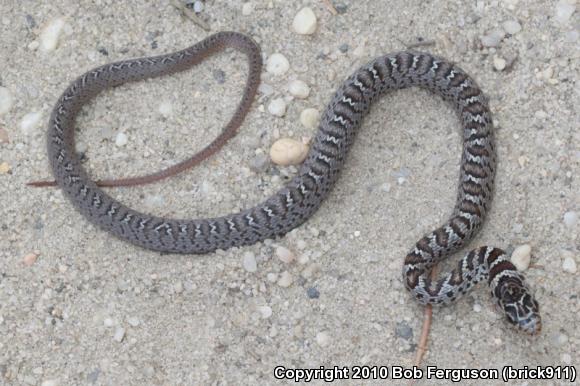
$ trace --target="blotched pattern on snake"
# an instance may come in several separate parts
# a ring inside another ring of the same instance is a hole
[[[473,79],[457,66],[442,58],[422,52],[399,52],[378,57],[362,67],[344,81],[325,110],[309,153],[297,174],[286,186],[257,206],[236,213],[209,219],[173,219],[157,217],[136,211],[122,204],[99,188],[88,176],[75,152],[74,129],[76,115],[84,104],[102,90],[125,83],[173,73],[187,69],[226,47],[232,47],[246,54],[249,61],[249,73],[243,97],[234,115],[221,136],[205,149],[202,158],[213,152],[235,133],[251,105],[257,89],[261,68],[260,49],[251,38],[235,32],[223,32],[211,36],[184,50],[161,56],[128,60],[104,65],[82,75],[67,88],[58,101],[50,118],[48,132],[48,151],[50,163],[57,183],[77,209],[90,221],[116,236],[143,247],[163,252],[199,254],[250,244],[282,235],[306,221],[319,207],[335,183],[357,132],[372,103],[385,92],[415,86],[427,89],[453,104],[460,118],[463,134],[463,145],[457,201],[452,217],[438,228],[420,239],[404,260],[403,280],[407,289],[423,304],[447,304],[457,299],[480,280],[487,279],[493,296],[510,323],[532,335],[541,330],[539,307],[523,277],[509,261],[504,251],[491,247],[481,247],[468,253],[454,270],[432,281],[429,276],[432,266],[456,251],[472,238],[479,229],[490,206],[496,162],[492,119],[486,98]],[[164,174],[172,174],[191,165],[199,154],[173,167],[149,177],[162,178]]]

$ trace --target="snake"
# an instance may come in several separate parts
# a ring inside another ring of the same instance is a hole
[[[420,304],[445,305],[458,299],[480,281],[487,280],[492,297],[508,323],[518,330],[531,335],[538,334],[542,326],[539,305],[524,277],[516,268],[505,251],[497,247],[482,246],[467,253],[450,272],[431,277],[434,266],[459,250],[480,230],[491,203],[496,169],[496,157],[493,122],[488,99],[473,79],[457,65],[439,56],[414,50],[391,53],[376,58],[358,69],[339,86],[323,114],[306,158],[293,178],[275,193],[256,206],[219,217],[200,219],[181,219],[165,218],[143,213],[128,207],[109,195],[95,182],[91,180],[75,150],[75,120],[81,107],[103,90],[126,83],[167,75],[186,70],[215,54],[229,48],[240,51],[247,57],[249,68],[243,95],[232,117],[219,137],[198,154],[161,172],[130,180],[128,184],[144,183],[174,174],[211,155],[235,134],[250,108],[259,84],[262,65],[261,50],[251,37],[238,32],[218,32],[185,49],[168,54],[120,61],[103,65],[86,72],[71,83],[58,100],[49,119],[47,137],[48,158],[56,183],[77,210],[90,222],[120,238],[144,248],[165,253],[200,254],[253,244],[265,240],[279,237],[302,224],[316,212],[335,184],[357,133],[372,104],[384,93],[410,87],[420,87],[440,96],[454,107],[461,123],[463,144],[456,203],[451,217],[439,227],[421,238],[405,257],[402,272],[404,286]]]

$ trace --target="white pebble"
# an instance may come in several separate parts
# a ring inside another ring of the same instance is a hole
[[[278,278],[278,275],[275,273],[268,273],[266,276],[268,281],[272,283],[276,282]]]
[[[516,247],[512,253],[511,257],[511,261],[517,269],[519,271],[525,271],[529,266],[531,258],[531,246],[526,244]]]
[[[138,318],[136,317],[129,317],[127,320],[128,324],[132,326],[133,327],[137,327],[140,323]]]
[[[173,113],[173,106],[171,102],[167,100],[163,100],[160,104],[158,108],[158,112],[165,118],[170,117]]]
[[[118,326],[115,331],[113,338],[115,341],[121,343],[125,336],[125,329],[122,327]]]
[[[273,163],[283,166],[293,165],[297,165],[303,162],[308,152],[308,146],[301,142],[290,138],[281,138],[272,145],[270,149],[270,156]]]
[[[41,383],[41,386],[59,386],[59,384],[58,380],[54,379],[48,379],[50,380],[46,380]]]
[[[307,108],[302,111],[300,115],[300,121],[303,126],[309,129],[315,129],[317,126],[320,118],[320,114],[318,110],[314,108]]]
[[[556,6],[555,14],[554,19],[557,22],[561,24],[567,23],[570,19],[573,13],[575,12],[576,6],[572,1],[560,0]]]
[[[497,71],[501,71],[505,69],[506,65],[506,60],[500,57],[496,56],[494,56],[493,61],[494,67]]]
[[[481,312],[482,310],[482,306],[476,303],[476,304],[473,305],[473,311],[477,313]]]
[[[37,128],[41,120],[42,114],[41,112],[32,112],[23,116],[20,122],[20,128],[22,132],[26,135],[30,135],[33,130]]]
[[[280,276],[280,278],[277,283],[280,286],[286,288],[290,286],[292,284],[293,280],[293,279],[290,273],[286,271],[284,271]]]
[[[246,271],[251,272],[256,272],[257,270],[257,263],[255,257],[255,255],[251,252],[247,252],[243,254],[242,264],[243,266]]]
[[[252,13],[253,9],[253,7],[252,3],[248,2],[247,2],[243,4],[242,9],[242,15],[244,16],[248,16]]]
[[[567,365],[570,365],[572,363],[572,359],[570,354],[565,353],[561,355],[561,362],[562,362]]]
[[[513,35],[521,31],[522,28],[519,22],[514,20],[508,20],[503,23],[503,27],[506,32]]]
[[[48,22],[39,34],[40,43],[40,47],[43,51],[48,52],[53,51],[57,48],[58,44],[58,40],[65,25],[65,18],[58,18]]]
[[[263,320],[264,319],[268,319],[272,314],[272,310],[270,306],[264,305],[265,306],[260,306],[257,308]]]
[[[494,31],[490,31],[486,36],[481,37],[481,42],[483,46],[490,47],[497,47],[505,35],[504,31],[500,30],[492,30]]]
[[[262,81],[258,87],[258,92],[262,94],[267,96],[273,94],[274,92],[274,88],[270,85],[263,82]]]
[[[284,116],[286,112],[286,102],[281,98],[276,98],[271,101],[268,105],[268,110],[271,114],[275,116],[280,117]]]
[[[288,264],[295,260],[295,256],[293,252],[286,248],[282,246],[278,246],[276,249],[276,254],[280,261],[284,263]]]
[[[563,220],[565,225],[570,228],[574,227],[577,224],[578,220],[578,215],[576,212],[572,211],[567,211],[569,212],[564,213]]]
[[[294,80],[289,83],[288,88],[289,91],[291,95],[297,98],[304,99],[308,97],[310,93],[310,87],[304,82],[300,80]]]
[[[314,33],[316,29],[317,25],[317,20],[315,15],[312,9],[308,7],[305,7],[298,12],[293,19],[292,28],[296,33],[304,35],[309,35]]]
[[[571,273],[576,273],[577,271],[577,266],[576,262],[573,257],[567,256],[563,261],[562,265],[562,269],[566,272]]]
[[[128,142],[128,138],[126,134],[122,132],[121,132],[117,134],[115,141],[116,146],[121,147],[125,146]]]
[[[115,323],[113,319],[109,318],[105,318],[103,321],[103,325],[106,327],[112,327]]]
[[[196,0],[193,5],[193,9],[195,13],[201,13],[203,10],[203,2],[199,0]]]
[[[327,331],[323,331],[318,333],[317,332],[316,338],[315,338],[318,345],[322,347],[323,347],[327,346],[330,342],[330,336]]]
[[[283,55],[279,53],[273,53],[268,59],[266,66],[266,71],[272,74],[277,76],[285,74],[289,69],[290,65],[288,59]]]
[[[8,112],[11,108],[13,104],[13,98],[11,93],[9,89],[5,87],[0,87],[0,115],[2,115]]]

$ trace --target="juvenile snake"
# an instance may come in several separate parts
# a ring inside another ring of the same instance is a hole
[[[309,153],[298,173],[286,186],[257,206],[237,213],[215,218],[190,220],[162,218],[138,212],[122,204],[100,189],[88,176],[75,152],[74,137],[75,118],[81,107],[102,90],[125,83],[170,74],[187,69],[226,47],[232,47],[246,54],[249,61],[249,73],[243,97],[234,115],[221,136],[199,154],[163,172],[131,181],[138,183],[172,174],[211,154],[233,135],[247,113],[256,92],[261,70],[261,50],[251,38],[235,32],[220,32],[186,49],[165,55],[122,61],[98,67],[82,75],[67,88],[59,99],[50,118],[48,130],[48,155],[56,182],[73,204],[88,220],[114,235],[148,249],[175,253],[198,254],[250,244],[282,235],[306,221],[319,207],[335,183],[363,118],[374,101],[384,92],[415,86],[425,88],[451,102],[459,114],[463,130],[463,145],[457,201],[452,217],[441,226],[419,240],[404,260],[403,279],[406,288],[423,304],[447,304],[457,299],[480,280],[487,279],[493,296],[509,323],[530,334],[536,334],[542,329],[539,307],[524,279],[500,248],[480,247],[468,253],[454,270],[433,281],[428,277],[433,265],[456,251],[472,238],[480,228],[491,202],[496,160],[493,136],[493,125],[487,99],[473,80],[460,68],[444,59],[427,53],[401,52],[378,57],[362,67],[344,81],[325,110]]]

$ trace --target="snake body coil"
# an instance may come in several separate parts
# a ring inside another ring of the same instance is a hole
[[[82,75],[68,87],[58,101],[49,120],[48,141],[49,159],[56,181],[77,209],[90,221],[121,238],[148,249],[176,253],[198,254],[250,244],[282,235],[306,221],[319,207],[336,181],[358,129],[372,102],[387,91],[416,86],[428,89],[453,104],[459,115],[463,130],[463,146],[457,202],[452,217],[439,228],[420,239],[405,259],[403,274],[405,286],[419,302],[426,304],[445,304],[455,300],[477,282],[487,278],[493,296],[510,323],[531,335],[541,330],[539,307],[523,279],[500,248],[481,247],[468,253],[453,271],[436,280],[430,280],[429,274],[434,264],[447,257],[469,241],[480,228],[490,205],[496,165],[492,121],[486,97],[471,78],[460,68],[442,58],[419,52],[401,52],[378,57],[355,72],[339,87],[323,115],[311,149],[299,172],[288,184],[262,203],[252,208],[217,218],[188,220],[162,218],[138,212],[122,204],[100,189],[88,176],[74,150],[74,124],[77,113],[88,100],[104,89],[125,83],[185,70],[225,47],[234,47],[248,55],[250,66],[248,79],[242,100],[225,131],[232,133],[240,125],[250,106],[258,85],[261,68],[260,48],[246,35],[222,31],[184,50],[161,56],[128,60],[101,66]]]

